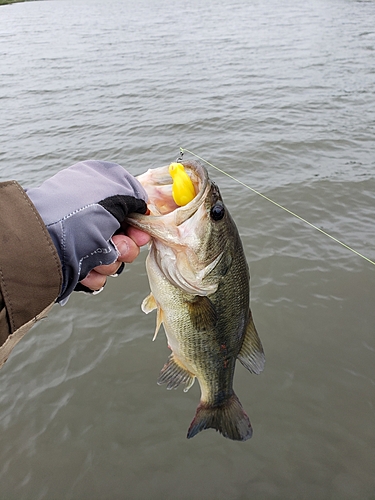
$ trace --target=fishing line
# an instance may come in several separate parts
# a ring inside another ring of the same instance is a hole
[[[266,196],[223,170],[217,167],[208,161],[187,149],[180,148],[180,153],[179,157],[177,161],[182,161],[182,157],[185,151],[186,152],[194,156],[205,163],[243,186],[286,212],[301,221],[313,228],[350,251],[365,260],[371,264],[375,266],[375,262],[370,259],[349,246],[320,228],[305,219],[297,214]]]

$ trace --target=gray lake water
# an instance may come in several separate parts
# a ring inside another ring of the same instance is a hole
[[[96,298],[77,294],[63,307],[55,306],[48,319],[37,325],[18,346],[0,373],[0,500],[203,499],[375,499],[375,267],[229,178],[208,167],[238,225],[252,273],[252,311],[267,355],[266,370],[259,376],[251,375],[240,365],[236,366],[235,389],[254,426],[254,438],[244,443],[231,442],[210,429],[187,441],[186,433],[200,396],[197,383],[187,394],[156,386],[157,375],[169,355],[163,333],[152,343],[155,317],[142,314],[139,304],[149,291],[144,265],[147,250]],[[25,187],[36,185],[57,171],[82,159],[97,158],[118,162],[134,174],[175,161],[180,147],[189,149],[367,256],[375,261],[375,1],[344,0],[279,1],[213,0],[138,0],[63,0],[22,3],[0,8],[0,180],[16,179]]]

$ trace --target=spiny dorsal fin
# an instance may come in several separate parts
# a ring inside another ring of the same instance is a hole
[[[160,373],[157,383],[160,385],[167,383],[167,390],[176,389],[183,382],[186,386],[183,392],[187,392],[193,384],[195,379],[194,375],[188,371],[177,362],[176,361],[173,352],[169,357],[167,362],[164,366]]]
[[[244,337],[243,342],[238,358],[242,365],[246,368],[251,372],[257,374],[261,373],[263,371],[265,362],[265,357],[262,345],[255,327],[250,310],[249,312],[249,320],[246,332]]]
[[[217,316],[215,308],[213,304],[208,297],[202,296],[195,296],[193,300],[187,303],[189,307],[191,321],[194,328],[199,331],[207,331],[211,329],[215,326],[217,320]]]

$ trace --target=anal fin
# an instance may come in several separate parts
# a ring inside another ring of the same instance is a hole
[[[265,357],[262,345],[254,324],[251,313],[249,310],[249,320],[241,349],[238,355],[238,358],[242,365],[251,372],[257,374],[261,373],[263,371],[265,362]]]
[[[167,362],[164,366],[160,373],[157,383],[160,385],[167,383],[167,390],[176,389],[183,382],[186,386],[183,392],[187,392],[193,384],[195,379],[195,376],[183,367],[176,361],[173,352],[169,357]]]

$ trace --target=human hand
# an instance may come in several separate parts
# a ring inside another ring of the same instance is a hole
[[[138,256],[140,252],[140,247],[146,245],[150,240],[150,236],[146,233],[134,227],[130,227],[126,230],[126,234],[117,234],[112,237],[113,242],[119,251],[119,255],[117,259],[113,264],[96,266],[80,283],[84,286],[93,291],[100,291],[104,286],[108,276],[118,276],[120,268],[122,272],[124,264],[133,262]]]
[[[148,241],[149,237],[140,231],[135,231],[123,224],[127,215],[134,212],[143,213],[147,211],[147,194],[139,182],[118,164],[100,161],[89,160],[81,162],[59,172],[37,188],[33,188],[26,191],[44,221],[59,255],[62,267],[63,281],[62,289],[57,301],[63,303],[75,289],[83,289],[98,290],[105,282],[107,276],[117,271],[122,262],[131,262],[137,257],[140,247]]]

